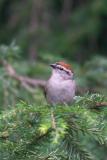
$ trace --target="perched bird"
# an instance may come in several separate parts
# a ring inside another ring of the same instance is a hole
[[[57,104],[71,104],[73,101],[73,99],[75,95],[76,86],[74,78],[74,74],[72,69],[70,65],[65,63],[65,62],[60,61],[62,62],[57,62],[54,64],[49,65],[52,67],[52,74],[48,81],[47,80],[45,91],[46,98],[48,103],[52,105],[53,106],[55,106]],[[52,107],[51,108],[51,112],[52,128],[55,129],[56,129],[56,125],[54,111]]]
[[[71,104],[73,101],[74,95],[75,97],[76,84],[74,78],[74,73],[70,65],[66,63],[61,61],[62,62],[57,62],[54,64],[49,65],[52,67],[52,74],[48,81],[47,80],[46,89],[46,98],[48,103],[52,105],[61,104]]]

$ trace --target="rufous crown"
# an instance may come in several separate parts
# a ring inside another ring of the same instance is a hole
[[[70,64],[68,64],[63,61],[58,61],[60,62],[56,62],[56,64],[63,67],[68,70],[71,70],[73,73],[73,70]]]

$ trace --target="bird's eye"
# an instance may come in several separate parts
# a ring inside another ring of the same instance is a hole
[[[71,74],[67,71],[65,72],[69,75]]]
[[[65,70],[63,68],[59,68],[61,70]]]

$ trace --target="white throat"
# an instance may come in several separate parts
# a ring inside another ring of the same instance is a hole
[[[60,73],[56,70],[53,69],[52,72],[52,74],[51,78],[57,81],[71,80],[73,79],[73,73],[72,73],[69,75],[68,75],[65,73]]]

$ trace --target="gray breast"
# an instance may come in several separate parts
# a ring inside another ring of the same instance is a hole
[[[69,83],[65,81],[64,83],[59,82],[55,83],[48,83],[47,87],[46,88],[46,96],[48,103],[53,104],[67,104],[72,102],[73,100],[74,95],[75,97],[75,82],[73,81],[69,81]]]

